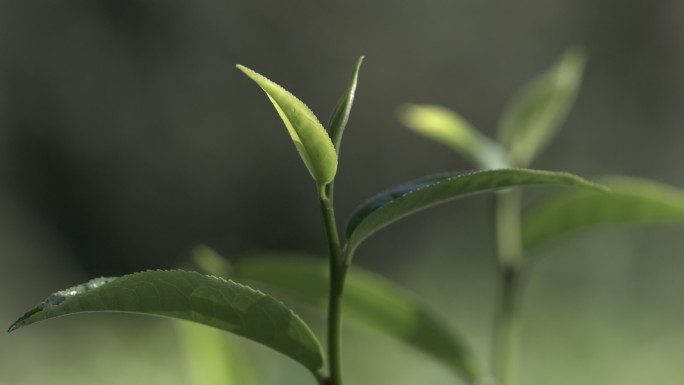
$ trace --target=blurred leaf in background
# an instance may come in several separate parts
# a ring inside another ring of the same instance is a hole
[[[491,138],[506,100],[523,82],[544,70],[568,44],[582,44],[590,58],[577,102],[562,134],[539,156],[539,164],[584,175],[625,173],[683,187],[684,176],[675,165],[684,163],[681,101],[684,96],[683,2],[534,0],[526,3],[360,1],[334,2],[266,0],[262,2],[112,1],[65,2],[36,1],[0,3],[0,184],[0,317],[8,326],[12,317],[50,292],[100,275],[111,276],[143,269],[175,266],[193,245],[207,242],[227,256],[258,248],[321,251],[317,206],[310,205],[310,187],[289,142],[268,139],[276,128],[273,116],[264,112],[261,97],[232,68],[236,62],[248,63],[286,84],[316,111],[328,111],[348,81],[349,61],[365,53],[363,102],[355,104],[354,129],[347,131],[336,199],[341,216],[350,212],[364,198],[388,186],[426,174],[469,167],[447,150],[422,142],[400,128],[392,115],[396,106],[409,100],[451,105]],[[522,383],[569,385],[581,383],[640,385],[647,383],[678,384],[683,345],[681,230],[605,230],[546,250],[530,287],[528,307],[544,310],[526,315],[528,328]],[[492,242],[480,213],[487,208],[482,198],[422,213],[377,234],[356,260],[405,284],[462,327],[483,355],[492,295],[488,245]],[[15,385],[43,383],[114,383],[112,372],[124,383],[173,384],[183,378],[168,322],[107,322],[94,315],[72,327],[68,322],[0,338],[0,382]],[[392,369],[371,375],[367,358],[351,357],[349,367],[359,378],[398,384],[450,380],[429,362],[401,349],[382,350]],[[379,340],[351,334],[347,349],[380,354]],[[283,382],[300,384],[297,371],[285,364],[274,372]],[[18,293],[15,287],[30,280],[35,284]],[[257,147],[270,156],[254,161]]]

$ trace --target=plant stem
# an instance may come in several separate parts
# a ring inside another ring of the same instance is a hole
[[[328,356],[330,375],[330,385],[342,385],[341,352],[341,304],[344,284],[347,268],[347,262],[343,255],[339,238],[332,199],[332,188],[321,187],[318,192],[329,246],[330,256],[330,284],[328,310]]]
[[[520,222],[521,198],[521,190],[509,190],[507,191],[499,192],[496,197],[496,229],[498,258],[500,266],[520,266],[523,261],[523,257],[521,241],[521,226]]]
[[[521,283],[520,269],[508,267],[504,267],[501,273],[500,294],[498,314],[496,322],[495,341],[495,375],[498,380],[498,385],[514,385],[516,376],[517,361],[520,330],[519,319],[519,295]]]
[[[328,379],[323,373],[319,372],[313,372],[314,377],[315,377],[318,384],[319,385],[328,385],[329,383]]]
[[[523,258],[520,227],[521,193],[518,189],[498,193],[496,200],[496,230],[499,270],[500,270],[499,305],[495,328],[495,335],[493,353],[495,377],[498,381],[498,385],[514,385],[516,376],[516,359],[518,354],[519,326],[519,299],[522,281]]]

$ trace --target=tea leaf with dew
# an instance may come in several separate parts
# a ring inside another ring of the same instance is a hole
[[[306,367],[315,374],[323,365],[323,357],[320,344],[307,325],[287,307],[272,297],[246,286],[219,278],[181,270],[165,271],[147,271],[132,274],[113,279],[95,280],[54,294],[16,321],[10,328],[10,332],[39,321],[70,314],[86,312],[125,312],[168,317],[196,322],[236,334],[267,346],[288,356]]]

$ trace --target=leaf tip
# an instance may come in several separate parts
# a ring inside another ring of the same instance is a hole
[[[236,68],[242,72],[249,77],[253,79],[258,74],[253,70],[251,70],[251,69],[240,64],[236,64]]]
[[[22,319],[20,319],[16,321],[11,325],[10,326],[7,331],[9,333],[11,333],[16,330],[22,326]]]
[[[561,60],[564,61],[572,61],[577,64],[581,66],[585,64],[588,55],[586,48],[580,45],[573,45],[568,48],[564,53]]]
[[[566,50],[557,65],[555,70],[556,74],[556,81],[566,85],[566,86],[574,89],[578,88],[586,65],[587,57],[586,50],[580,46],[572,46]]]

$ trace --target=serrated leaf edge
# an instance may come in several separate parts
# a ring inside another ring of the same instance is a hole
[[[282,86],[263,75],[241,64],[237,64],[236,67],[241,71],[250,73],[266,80],[275,87],[294,99],[298,102],[301,103],[304,108],[306,118],[315,124],[324,132],[327,139],[326,145],[328,143],[334,155],[336,160],[337,156],[337,150],[336,150],[329,133],[322,124],[318,118],[313,112],[308,105]],[[257,81],[257,85],[265,92],[271,101],[277,104],[280,109],[284,111],[281,105],[276,102],[264,88]],[[311,161],[308,158],[305,162],[308,168]],[[331,180],[326,181],[321,181],[321,183],[327,183]],[[307,148],[307,158],[310,156]],[[336,172],[334,172],[332,178],[334,179]],[[299,133],[295,131],[299,137]]]
[[[491,173],[499,173],[503,171],[521,171],[526,173],[545,174],[551,176],[561,176],[569,178],[577,182],[579,186],[590,187],[598,191],[609,192],[610,189],[597,183],[567,172],[542,170],[521,168],[505,168],[501,169],[475,170],[456,172],[454,176],[423,185],[407,192],[377,207],[366,215],[351,231],[347,231],[345,235],[347,242],[346,247],[350,247],[354,234],[359,227],[366,219],[385,207],[420,191],[427,188],[431,188],[440,184],[449,182],[457,178],[467,177],[480,174]],[[369,198],[357,207],[363,207],[384,194],[384,192]],[[449,175],[454,173],[448,172],[444,172],[431,175],[425,178],[436,178],[442,175]],[[353,253],[363,239],[354,243],[351,247],[349,252]],[[435,202],[423,208],[427,208],[439,204],[439,202]],[[477,194],[479,192],[475,191],[464,195],[464,196]],[[398,218],[405,217],[411,213],[406,213]],[[480,191],[484,193],[494,188]],[[522,186],[512,186],[509,188],[524,187]],[[354,211],[349,219],[354,217]],[[419,182],[419,179],[413,182]],[[405,184],[410,184],[410,181]],[[395,187],[400,187],[401,185]]]
[[[454,174],[450,177],[426,184],[408,191],[392,200],[377,207],[373,212],[394,202],[399,199],[427,188],[451,181],[455,178],[461,178],[486,173],[494,173],[504,171],[515,171],[532,172],[540,174],[548,174],[554,176],[564,176],[575,180],[584,185],[589,186],[601,191],[608,192],[611,190],[600,184],[591,181],[568,172],[531,169],[521,168],[502,168],[498,169],[472,170],[457,172],[445,172],[433,174],[425,178],[431,177],[436,178]],[[362,202],[358,207],[362,207],[366,205],[386,193],[382,192]],[[394,187],[396,188],[404,185],[412,183],[411,181],[406,183]],[[419,179],[413,182],[419,182]]]
[[[124,275],[119,277],[100,277],[103,278],[110,278],[113,280],[95,288],[85,291],[94,291],[106,286],[113,281],[131,277],[143,273],[162,273],[166,272],[171,273],[177,272],[184,273],[189,273],[197,276],[209,278],[229,284],[232,284],[256,294],[272,299],[285,308],[297,319],[308,328],[310,327],[303,321],[301,317],[282,301],[260,290],[233,280],[209,274],[204,274],[194,271],[178,269],[148,269],[146,270]],[[9,327],[8,333],[14,331],[24,326],[20,323],[48,307],[59,306],[62,302],[52,305],[47,305],[46,302],[49,298],[56,294],[76,288],[87,283],[73,286],[70,288],[52,293],[45,299],[23,315]],[[63,300],[66,301],[81,293],[77,293]],[[317,338],[313,339],[318,342]]]

